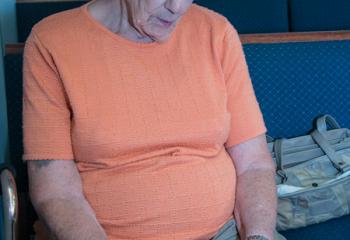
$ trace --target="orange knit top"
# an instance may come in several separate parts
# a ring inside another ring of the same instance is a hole
[[[193,4],[180,21],[169,39],[163,43],[138,43],[123,38],[111,32],[91,16],[87,9],[87,5],[53,15],[36,24],[26,42],[24,56],[24,156],[24,160],[41,160],[46,159],[75,160],[82,180],[85,197],[95,212],[97,218],[111,240],[128,239],[210,239],[225,222],[231,218],[234,209],[236,176],[232,160],[225,149],[264,133],[266,129],[252,87],[238,34],[225,18],[207,9]]]

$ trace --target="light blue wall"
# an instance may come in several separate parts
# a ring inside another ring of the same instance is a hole
[[[0,18],[1,30],[3,38],[3,44],[12,43],[16,43],[17,41],[16,11],[16,9],[15,0],[0,0]]]
[[[15,0],[0,0],[0,162],[7,161],[8,157],[8,134],[7,121],[6,100],[5,91],[4,72],[3,61],[4,49],[4,45],[8,43],[16,43],[17,41],[16,21],[15,8]]]

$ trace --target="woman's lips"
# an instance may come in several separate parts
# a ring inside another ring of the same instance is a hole
[[[161,18],[157,18],[164,27],[168,28],[172,26],[175,21],[168,21]]]

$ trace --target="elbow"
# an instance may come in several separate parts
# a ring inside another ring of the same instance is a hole
[[[43,206],[47,201],[47,199],[44,194],[30,186],[29,187],[29,197],[32,204],[35,210],[39,213]]]
[[[54,202],[58,195],[48,188],[44,188],[41,186],[34,186],[30,184],[29,185],[29,194],[30,200],[35,210],[40,214],[43,210],[47,206],[52,202]]]
[[[57,188],[51,189],[48,185],[46,188],[35,186],[30,186],[29,189],[29,194],[30,200],[35,210],[39,213],[43,211],[47,211],[50,206],[54,206],[58,204],[82,203],[85,199],[82,193],[78,192],[79,193],[70,190],[72,189],[63,190],[59,188]]]
[[[274,176],[275,172],[275,165],[271,157],[269,156],[265,158],[260,158],[255,160],[251,160],[249,164],[245,164],[244,166],[241,166],[237,169],[236,169],[238,177],[239,176],[247,173],[256,172],[263,172],[268,173]]]

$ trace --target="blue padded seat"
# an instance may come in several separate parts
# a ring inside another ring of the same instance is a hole
[[[348,215],[343,217],[335,219],[330,220],[319,224],[311,225],[307,227],[282,232],[280,233],[288,239],[286,240],[346,240],[350,239],[350,215]]]
[[[290,17],[291,31],[321,31],[344,30],[350,30],[350,0],[290,0]]]
[[[25,42],[26,38],[28,37],[33,26],[42,19],[48,16],[58,12],[70,9],[81,6],[83,4],[87,1],[77,1],[71,0],[73,1],[69,1],[39,2],[22,2],[16,3],[17,19],[18,42]]]
[[[262,33],[285,32],[289,32],[288,9],[287,0],[263,0],[265,1],[257,0],[195,0],[194,2],[220,13],[227,17],[240,33]]]
[[[272,137],[289,137],[306,134],[312,127],[311,121],[317,116],[328,113],[334,116],[342,126],[350,128],[350,40],[342,41],[310,42],[286,43],[250,44],[244,44],[244,49],[256,94],[262,110],[269,133]],[[289,240],[341,240],[350,239],[350,214],[341,218],[299,229],[286,231],[281,233]]]

